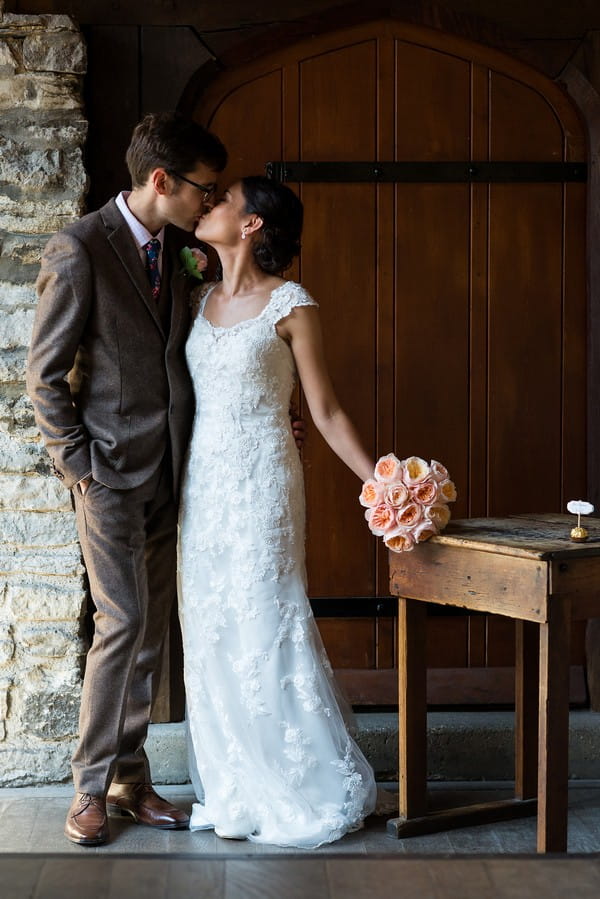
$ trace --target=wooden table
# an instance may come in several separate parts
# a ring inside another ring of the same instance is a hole
[[[404,554],[390,553],[390,592],[399,598],[398,634],[399,700],[399,817],[388,822],[388,833],[402,837],[537,813],[537,851],[567,851],[570,630],[572,620],[600,617],[600,519],[581,519],[591,535],[586,543],[571,542],[569,534],[576,521],[573,515],[521,515],[504,518],[465,519],[451,523],[443,534]],[[425,642],[426,604],[449,605],[516,618],[515,761],[515,797],[509,800],[427,813],[427,738]]]

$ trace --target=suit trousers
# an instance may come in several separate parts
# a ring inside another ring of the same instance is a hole
[[[150,782],[149,764],[144,748],[152,707],[159,685],[163,645],[176,590],[177,506],[173,494],[171,469],[166,460],[148,482],[134,489],[115,490],[93,480],[84,495],[77,484],[73,489],[78,532],[95,610],[93,640],[87,656],[81,700],[79,742],[71,761],[76,791],[104,796],[113,780],[123,783]]]

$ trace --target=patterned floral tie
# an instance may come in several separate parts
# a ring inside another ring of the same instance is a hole
[[[161,278],[158,263],[159,255],[161,248],[161,244],[158,239],[154,238],[145,244],[143,248],[146,254],[146,266],[154,300],[157,301],[160,293]]]

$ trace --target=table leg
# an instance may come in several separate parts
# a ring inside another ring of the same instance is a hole
[[[537,809],[536,799],[494,801],[463,807],[458,807],[427,813],[427,728],[426,705],[426,604],[417,600],[399,599],[398,618],[399,718],[399,817],[387,821],[387,833],[394,837],[402,838],[459,827],[471,826],[535,814]]]
[[[539,681],[539,626],[533,622],[517,620],[516,625],[515,696],[515,796],[520,799],[534,798],[537,794],[538,764],[538,703]]]
[[[426,604],[418,601],[400,598],[398,602],[398,656],[399,702],[399,817],[388,822],[388,832],[399,837],[399,826],[402,821],[426,815],[427,798],[427,722],[426,699]]]
[[[537,835],[537,848],[539,852],[563,852],[567,850],[568,793],[569,688],[571,607],[569,598],[550,596],[548,603],[548,621],[540,626],[539,728],[538,820]]]

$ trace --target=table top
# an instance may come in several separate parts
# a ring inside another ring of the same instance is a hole
[[[498,518],[493,517],[465,519],[451,521],[443,533],[430,539],[431,543],[460,546],[505,555],[521,556],[545,560],[600,555],[600,519],[582,515],[581,524],[590,534],[586,542],[575,542],[570,539],[570,530],[577,525],[577,516],[565,514],[540,514],[530,513]]]

